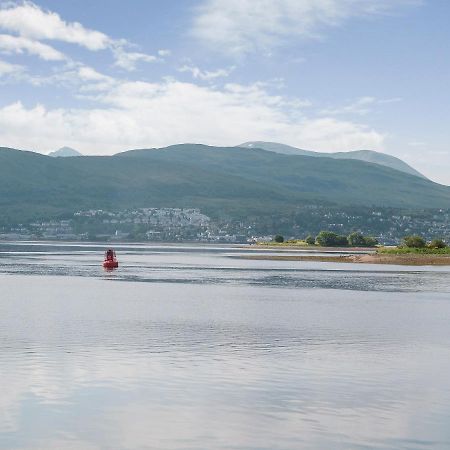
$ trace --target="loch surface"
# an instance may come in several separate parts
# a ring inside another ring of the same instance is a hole
[[[241,260],[237,258],[248,250],[229,246],[175,245],[115,245],[121,267],[109,273],[101,267],[105,246],[94,244],[40,243],[0,243],[0,449],[126,449],[335,450],[364,449],[397,450],[450,449],[450,267],[379,266],[298,261]]]

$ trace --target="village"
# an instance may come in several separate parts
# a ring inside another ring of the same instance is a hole
[[[300,239],[310,234],[314,235],[323,230],[346,234],[352,231],[361,231],[377,238],[380,243],[390,245],[398,244],[403,236],[413,234],[421,235],[425,238],[432,239],[437,236],[450,241],[450,210],[438,210],[425,213],[417,212],[394,214],[389,209],[359,210],[337,210],[322,208],[310,208],[298,209],[294,216],[272,216],[264,218],[250,218],[244,221],[226,219],[213,219],[196,208],[156,208],[152,207],[112,211],[101,209],[84,210],[75,212],[72,217],[55,220],[34,221],[28,224],[18,224],[0,229],[0,240],[38,240],[168,242],[252,243],[271,240],[274,234],[281,233],[288,239]]]
[[[0,230],[0,240],[55,240],[118,241],[149,241],[172,242],[188,241],[193,242],[218,242],[241,243],[247,240],[246,236],[231,234],[225,229],[221,229],[206,215],[201,213],[199,209],[193,208],[142,208],[118,211],[96,210],[77,211],[71,219],[36,221],[26,225],[19,224],[8,229]]]

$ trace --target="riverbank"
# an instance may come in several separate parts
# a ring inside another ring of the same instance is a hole
[[[254,251],[277,250],[281,252],[286,251],[291,251],[296,250],[300,252],[315,253],[347,253],[351,254],[356,253],[375,253],[377,249],[373,247],[351,247],[347,246],[331,247],[324,247],[316,245],[311,245],[305,244],[305,245],[285,243],[265,243],[261,244],[243,245],[242,248]]]
[[[445,266],[450,265],[450,255],[420,254],[388,254],[366,253],[364,254],[326,255],[294,255],[290,254],[282,255],[281,254],[275,255],[266,254],[254,255],[253,254],[238,256],[243,259],[258,260],[287,261],[303,261],[326,262],[349,263],[404,265],[419,266],[438,265]]]

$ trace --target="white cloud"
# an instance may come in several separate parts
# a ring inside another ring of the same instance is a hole
[[[420,0],[271,0],[204,0],[203,4],[199,9],[193,25],[193,34],[207,45],[224,52],[240,55],[256,51],[267,51],[293,37],[302,38],[317,38],[326,27],[339,26],[347,20],[356,17],[366,17],[388,12],[397,7],[420,3]]]
[[[112,78],[103,74],[100,73],[94,69],[90,67],[86,66],[82,66],[78,68],[78,73],[81,80],[90,81],[102,81],[111,80]]]
[[[231,84],[221,89],[170,80],[158,83],[114,81],[106,89],[93,92],[90,99],[96,101],[99,106],[93,109],[48,109],[40,104],[28,109],[20,101],[0,108],[0,124],[3,145],[19,148],[46,149],[66,145],[72,146],[84,152],[111,153],[129,148],[163,146],[181,142],[196,142],[214,145],[233,145],[250,140],[263,140],[280,141],[301,147],[327,151],[348,150],[363,148],[381,149],[383,142],[383,135],[363,125],[331,118],[312,119],[303,116],[301,111],[288,99],[270,94],[259,84],[247,86]],[[78,75],[92,81],[102,81],[101,75],[84,68]]]
[[[218,69],[213,71],[204,71],[199,68],[195,66],[189,65],[183,65],[177,70],[180,72],[187,72],[191,73],[194,78],[203,80],[208,81],[218,78],[224,77],[228,77],[235,68],[234,66],[227,68]]]
[[[158,49],[158,54],[160,57],[164,57],[169,56],[171,55],[171,51],[167,49],[160,49],[159,51]]]
[[[46,44],[23,37],[18,37],[4,34],[0,34],[0,52],[8,54],[14,53],[19,54],[26,53],[37,56],[46,61],[61,61],[66,60],[65,55],[50,46]]]
[[[367,149],[382,150],[385,136],[367,126],[348,121],[344,121],[331,118],[321,118],[319,119],[306,120],[301,127],[301,142],[308,143],[306,147],[327,152],[338,151],[344,151],[362,149]],[[295,139],[294,134],[291,139]]]
[[[12,74],[22,72],[24,69],[24,67],[19,65],[9,63],[9,62],[4,61],[0,60],[0,76],[7,74]]]
[[[49,85],[67,88],[76,92],[75,96],[78,98],[84,98],[88,94],[92,95],[93,92],[100,91],[107,91],[117,82],[114,78],[101,73],[93,68],[80,63],[72,62],[67,64],[63,68],[59,68],[49,75],[33,75],[28,72],[20,74],[16,79],[29,83],[34,86],[40,86]]]
[[[115,65],[121,68],[126,70],[131,71],[135,70],[138,62],[155,62],[159,59],[156,56],[138,52],[127,52],[121,45],[115,49],[113,51],[115,58]]]
[[[333,108],[327,108],[322,110],[320,114],[329,115],[344,115],[348,114],[365,115],[372,111],[375,106],[396,103],[403,99],[397,97],[393,98],[385,99],[378,99],[374,97],[370,96],[365,96],[361,97],[350,103],[341,107]]]
[[[98,31],[87,29],[77,22],[67,22],[61,19],[58,14],[50,11],[45,11],[34,3],[26,1],[20,4],[14,4],[8,3],[7,6],[0,9],[0,28],[17,33],[21,36],[37,40],[57,40],[77,44],[91,50],[99,50],[107,48],[110,43],[110,38],[105,34]]]
[[[57,13],[43,9],[39,6],[29,1],[21,3],[7,3],[0,7],[0,29],[18,34],[18,36],[3,34],[0,41],[0,50],[19,53],[26,52],[30,54],[37,55],[43,59],[51,61],[61,61],[67,58],[59,51],[40,41],[57,41],[76,44],[91,51],[110,50],[115,58],[115,65],[127,70],[134,70],[138,62],[155,62],[158,58],[154,56],[139,52],[129,52],[125,49],[131,45],[125,40],[116,40],[99,31],[86,28],[78,22],[65,22]],[[159,50],[160,57],[170,54],[169,50]]]
[[[339,108],[329,108],[322,111],[323,114],[333,115],[346,114],[350,114],[348,113],[355,114],[364,115],[368,113],[373,105],[376,101],[376,98],[368,96],[358,98],[356,101],[349,104]]]
[[[88,93],[98,91],[106,91],[110,89],[116,82],[114,78],[103,74],[88,66],[80,65],[75,70],[68,73],[67,76],[71,78],[73,83],[80,85],[80,92],[84,93]]]

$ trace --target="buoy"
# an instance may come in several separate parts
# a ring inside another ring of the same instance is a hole
[[[112,249],[108,249],[105,253],[103,264],[103,267],[107,269],[111,269],[118,268],[118,260],[117,260],[115,251]]]

